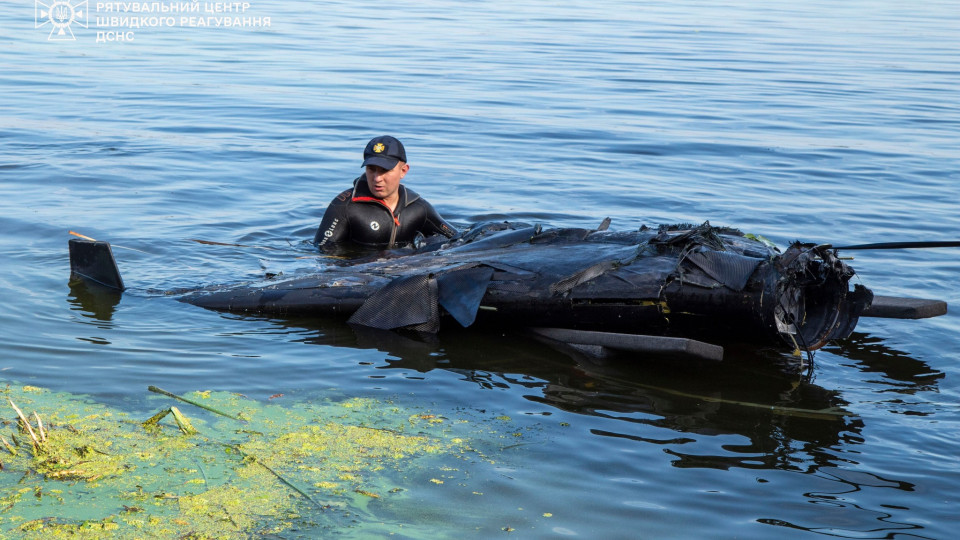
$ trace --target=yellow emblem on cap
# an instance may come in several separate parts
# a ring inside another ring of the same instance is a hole
[[[378,143],[373,147],[373,151],[376,153],[382,153],[385,149],[385,145],[382,143]]]

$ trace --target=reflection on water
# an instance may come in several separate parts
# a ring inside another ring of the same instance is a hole
[[[68,299],[71,309],[78,312],[84,317],[92,319],[97,322],[101,323],[110,323],[122,296],[121,292],[115,289],[80,280],[74,280],[69,283],[70,292]],[[105,324],[104,327],[109,327],[109,324]]]
[[[348,325],[337,321],[300,320],[284,323],[317,332],[304,342],[359,349],[376,349],[388,355],[382,368],[424,372],[440,369],[460,374],[463,380],[484,388],[511,387],[524,389],[528,400],[576,413],[623,421],[622,431],[593,430],[596,435],[633,439],[645,443],[675,445],[682,437],[661,441],[633,434],[631,423],[664,428],[680,434],[732,434],[744,437],[750,442],[732,451],[744,457],[718,456],[685,456],[677,451],[674,467],[750,467],[791,468],[798,447],[819,466],[832,464],[833,455],[824,450],[856,436],[863,426],[862,420],[843,408],[847,403],[837,391],[823,388],[757,354],[737,356],[719,364],[650,356],[641,357],[625,355],[605,360],[561,353],[523,334],[494,334],[456,330],[426,337]]]
[[[914,482],[862,468],[861,455],[870,421],[855,413],[841,390],[824,387],[797,371],[791,359],[766,351],[734,348],[723,363],[704,363],[646,356],[626,356],[601,360],[563,353],[521,334],[487,334],[457,330],[427,337],[349,326],[337,321],[298,320],[273,323],[297,332],[305,343],[351,349],[376,349],[386,356],[376,369],[426,373],[439,370],[457,374],[464,383],[495,392],[504,389],[522,392],[526,400],[560,410],[599,419],[588,433],[626,452],[632,443],[642,445],[639,454],[653,460],[646,465],[634,464],[637,473],[666,459],[674,469],[696,471],[750,470],[757,477],[757,490],[778,503],[764,505],[755,520],[760,524],[841,537],[880,537],[923,528],[908,518],[915,502],[904,497],[917,492]],[[937,380],[943,377],[921,361],[886,346],[881,339],[859,332],[853,339],[833,345],[831,350],[867,371],[881,370],[901,385],[901,391],[937,390]],[[557,451],[577,447],[572,440],[557,446]],[[631,477],[622,470],[614,474]]]
[[[759,522],[771,525],[816,533],[828,536],[847,538],[887,538],[900,537],[910,530],[910,538],[934,538],[921,533],[924,526],[897,519],[895,512],[906,508],[891,506],[886,511],[867,508],[855,502],[856,496],[872,488],[905,492],[914,492],[916,487],[911,483],[888,479],[874,474],[848,471],[837,468],[825,467],[817,471],[816,478],[822,482],[822,487],[806,495],[812,504],[789,520],[770,518],[759,518]],[[813,526],[808,523],[829,523],[833,526]]]
[[[890,391],[900,393],[911,394],[921,391],[936,391],[938,381],[944,378],[944,374],[931,368],[926,362],[913,358],[907,353],[885,345],[881,338],[858,332],[855,332],[847,339],[832,344],[823,349],[857,361],[859,367],[863,372],[880,373],[888,380],[887,384],[893,386]]]

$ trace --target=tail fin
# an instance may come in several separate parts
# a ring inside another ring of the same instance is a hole
[[[125,288],[110,246],[109,242],[74,239],[69,239],[69,246],[71,273],[71,277],[75,277],[121,291]]]

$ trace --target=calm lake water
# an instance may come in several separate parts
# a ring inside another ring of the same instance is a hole
[[[418,491],[416,510],[399,511],[387,500],[371,502],[369,516],[336,531],[346,537],[376,537],[387,529],[404,538],[638,538],[953,538],[960,520],[960,316],[954,306],[947,316],[924,321],[862,320],[854,337],[817,352],[811,377],[803,377],[789,354],[731,350],[721,367],[689,366],[644,356],[603,364],[573,359],[522,336],[441,335],[436,344],[364,336],[335,321],[274,320],[223,315],[177,302],[159,291],[318,268],[309,242],[328,202],[358,174],[364,142],[388,132],[404,140],[412,167],[406,181],[457,225],[493,218],[587,227],[613,217],[613,230],[681,221],[735,226],[785,244],[795,240],[841,244],[905,240],[960,240],[960,6],[956,1],[574,2],[501,1],[323,2],[252,0],[243,16],[270,17],[270,27],[143,26],[118,41],[97,42],[97,16],[108,16],[90,0],[87,28],[76,17],[68,28],[76,40],[53,39],[29,2],[0,3],[0,373],[5,381],[77,393],[136,412],[158,407],[145,389],[236,391],[256,400],[374,397],[464,420],[505,418],[518,440],[488,441],[495,464],[451,472],[446,482]],[[936,298],[959,305],[960,250],[851,251],[859,280],[879,294]],[[129,290],[118,302],[99,305],[68,287],[67,241],[71,230],[112,243]],[[203,245],[191,238],[252,247]]]

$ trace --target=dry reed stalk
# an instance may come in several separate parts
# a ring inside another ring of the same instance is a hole
[[[6,438],[0,435],[0,441],[7,450],[14,456],[18,455],[16,448],[7,441]]]
[[[243,422],[247,422],[246,421],[238,417],[208,406],[198,402],[172,393],[152,385],[148,386],[149,391],[170,397],[209,411],[222,416]]]
[[[175,421],[182,432],[189,435],[198,433],[198,430],[195,429],[187,417],[181,413],[177,407],[170,407],[170,411],[174,417]]]
[[[39,431],[41,441],[45,443],[47,440],[46,432],[43,426],[41,419],[37,413],[33,410],[33,415],[37,422],[38,431]]]
[[[12,399],[8,398],[9,403],[16,412],[31,437],[35,446],[40,446],[40,442],[36,434],[32,428],[30,423],[20,409],[15,404]]]

